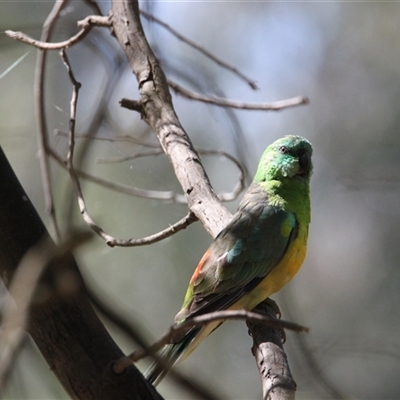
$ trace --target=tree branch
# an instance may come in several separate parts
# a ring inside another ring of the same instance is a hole
[[[151,127],[157,135],[163,149],[171,161],[176,175],[188,200],[189,209],[193,212],[210,234],[215,237],[231,219],[231,214],[220,202],[212,188],[207,175],[200,162],[199,157],[186,133],[181,125],[173,107],[171,97],[165,76],[145,37],[140,20],[138,5],[136,1],[121,0],[114,0],[112,4],[112,20],[113,30],[128,59],[130,65],[139,83],[141,112],[144,119]]]
[[[288,321],[278,320],[275,314],[266,316],[265,312],[261,313],[242,310],[224,310],[210,313],[187,319],[181,323],[172,325],[166,333],[158,340],[154,344],[147,348],[138,350],[119,360],[114,364],[113,368],[116,373],[122,373],[132,362],[136,362],[150,355],[154,355],[158,351],[165,345],[169,343],[174,335],[186,332],[189,328],[202,326],[215,321],[236,320],[246,320],[250,324],[258,324],[274,328],[279,330],[286,329],[292,330],[296,332],[307,332],[309,328]]]
[[[296,384],[291,374],[287,358],[283,348],[281,337],[281,331],[279,327],[271,327],[254,320],[247,320],[249,331],[253,339],[253,343],[252,352],[256,360],[262,382],[263,396],[263,400],[294,400],[295,396]],[[254,310],[270,319],[278,321],[276,318],[276,313],[268,300],[259,304]]]

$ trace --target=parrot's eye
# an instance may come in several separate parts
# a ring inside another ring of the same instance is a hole
[[[287,154],[289,151],[287,147],[285,146],[281,146],[279,149],[280,153],[283,154]]]

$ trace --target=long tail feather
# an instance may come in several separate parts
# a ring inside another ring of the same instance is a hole
[[[147,380],[156,387],[168,372],[179,360],[189,345],[196,336],[200,329],[194,329],[184,336],[185,337],[175,344],[169,344],[163,347],[160,351],[158,355],[158,360],[154,361],[150,366],[145,372],[144,375]]]
[[[179,350],[178,346],[171,344],[167,345],[160,351],[159,356],[160,359],[153,362],[144,374],[146,379],[155,386],[160,382],[175,363],[179,357]]]

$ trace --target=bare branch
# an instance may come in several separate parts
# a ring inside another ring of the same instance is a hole
[[[55,50],[66,49],[74,45],[82,40],[89,33],[92,28],[96,26],[103,27],[109,27],[110,25],[109,17],[99,16],[88,16],[83,20],[78,22],[78,26],[82,28],[77,34],[66,40],[61,42],[55,43],[50,43],[43,41],[36,40],[25,34],[21,32],[16,32],[9,30],[5,31],[6,35],[15,40],[20,41],[33,46],[39,49],[44,50]]]
[[[166,238],[185,228],[197,219],[193,213],[189,212],[189,214],[175,224],[164,230],[153,235],[139,239],[131,239],[125,240],[117,239],[107,233],[98,225],[94,221],[89,214],[86,205],[79,180],[78,174],[75,169],[73,163],[73,159],[75,143],[75,132],[76,110],[79,91],[81,84],[75,78],[65,51],[61,49],[60,55],[67,70],[68,74],[73,86],[73,91],[70,106],[70,113],[69,149],[66,163],[66,167],[70,175],[71,180],[78,199],[78,203],[83,219],[92,230],[105,240],[108,245],[112,247],[117,246],[128,247],[151,244]]]
[[[234,66],[228,63],[216,55],[212,53],[200,44],[186,37],[178,32],[169,25],[164,22],[153,15],[143,10],[140,10],[140,13],[147,19],[155,22],[166,29],[178,39],[184,42],[190,46],[194,48],[213,61],[222,67],[232,72],[237,76],[246,82],[253,90],[257,90],[258,88],[257,84]]]
[[[168,84],[175,92],[184,96],[190,99],[199,101],[221,107],[227,107],[244,110],[271,111],[279,111],[283,109],[301,105],[305,105],[309,103],[309,98],[302,96],[296,97],[271,103],[251,103],[241,102],[213,96],[208,96],[188,90],[175,82],[168,80]]]
[[[142,114],[144,111],[143,106],[140,100],[139,101],[125,98],[122,98],[119,103],[121,107],[131,110],[136,111],[142,115]]]
[[[46,51],[38,51],[35,72],[35,80],[34,89],[36,112],[38,120],[38,132],[37,136],[38,150],[41,172],[43,189],[46,207],[46,210],[49,215],[52,228],[56,241],[59,241],[60,237],[53,199],[51,184],[51,172],[47,153],[49,149],[47,124],[45,108],[45,94],[44,79],[47,57]],[[46,42],[51,38],[53,29],[61,11],[67,3],[68,0],[64,0],[55,2],[54,6],[43,25],[41,37],[41,41]]]
[[[69,140],[69,149],[66,164],[67,169],[70,175],[71,180],[78,199],[78,203],[80,211],[84,220],[90,228],[107,242],[113,238],[105,233],[92,219],[87,211],[78,176],[73,165],[73,158],[75,142],[74,136],[75,132],[76,108],[79,90],[81,85],[75,78],[69,63],[69,61],[64,50],[60,50],[60,54],[64,64],[68,72],[68,74],[73,86],[73,92],[70,105]]]
[[[295,396],[296,384],[291,374],[287,358],[283,348],[281,337],[282,333],[281,329],[276,327],[272,328],[255,320],[251,321],[247,320],[247,324],[249,328],[249,332],[253,339],[252,352],[256,360],[262,382],[263,394],[263,400],[270,400],[274,399],[285,400],[294,400]],[[261,303],[253,310],[271,319],[276,320],[276,306],[271,305],[270,299]]]
[[[279,320],[254,312],[243,310],[226,310],[222,311],[218,311],[190,318],[179,324],[172,325],[166,333],[157,341],[146,349],[140,349],[127,356],[122,358],[115,363],[113,368],[116,373],[121,373],[132,363],[140,360],[150,355],[154,355],[158,351],[165,345],[169,343],[174,335],[185,332],[190,328],[195,327],[200,327],[211,322],[217,321],[234,320],[243,320],[260,323],[270,327],[281,329],[289,329],[298,332],[308,332],[309,328],[287,321]]]
[[[196,221],[197,221],[197,217],[189,211],[188,215],[183,218],[174,224],[163,230],[157,233],[143,238],[137,239],[127,239],[129,240],[114,239],[110,241],[107,241],[107,244],[112,247],[116,246],[125,247],[132,247],[136,246],[149,245],[155,243],[173,235],[178,232],[184,229],[191,224]]]
[[[231,214],[220,202],[213,190],[206,173],[200,162],[199,157],[186,133],[181,125],[173,107],[165,76],[145,37],[140,20],[137,1],[115,0],[112,7],[112,20],[114,33],[125,52],[131,67],[137,78],[141,97],[140,101],[143,109],[141,113],[145,121],[149,124],[156,134],[164,151],[168,156],[173,166],[176,175],[188,200],[189,209],[196,215],[207,231],[215,237],[231,219]]]

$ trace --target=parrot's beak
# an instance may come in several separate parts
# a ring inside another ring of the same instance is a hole
[[[299,163],[300,169],[299,174],[305,176],[309,175],[311,173],[312,169],[311,155],[310,153],[305,151],[306,152],[302,152],[299,156]]]

